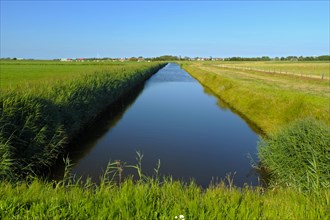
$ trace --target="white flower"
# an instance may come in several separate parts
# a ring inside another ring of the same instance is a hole
[[[184,217],[185,216],[180,214],[179,216],[175,216],[175,219],[179,219],[178,218],[181,220],[185,220]]]

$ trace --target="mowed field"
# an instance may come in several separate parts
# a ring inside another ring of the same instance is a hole
[[[266,72],[270,73],[287,74],[300,76],[307,77],[317,78],[321,79],[322,77],[329,78],[330,74],[330,61],[226,61],[224,62],[218,62],[217,65],[225,67],[233,68],[250,69],[256,71]]]

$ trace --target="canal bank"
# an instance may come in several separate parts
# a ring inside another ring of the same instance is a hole
[[[109,161],[120,161],[127,164],[136,164],[136,151],[141,152],[144,156],[142,163],[143,171],[146,175],[152,175],[159,159],[161,164],[160,174],[186,181],[194,179],[196,183],[204,187],[208,186],[212,180],[216,181],[222,179],[231,174],[237,186],[242,186],[246,183],[253,185],[259,185],[258,175],[251,166],[251,160],[256,160],[258,135],[244,120],[227,108],[209,91],[202,86],[177,64],[170,63],[154,75],[147,81],[139,95],[128,105],[123,107],[121,116],[106,119],[105,126],[99,128],[102,132],[81,143],[69,153],[74,165],[72,173],[78,176],[89,176],[96,181],[105,169]],[[125,168],[123,174],[127,176],[136,173],[134,169]]]

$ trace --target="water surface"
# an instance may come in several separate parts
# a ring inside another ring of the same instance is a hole
[[[109,161],[119,160],[131,164],[136,164],[136,151],[142,152],[144,156],[142,163],[144,173],[151,176],[159,158],[161,162],[160,174],[165,175],[170,175],[175,179],[189,180],[194,179],[196,183],[204,187],[208,186],[212,179],[223,179],[228,173],[235,174],[234,182],[238,187],[246,183],[254,185],[258,185],[258,176],[252,168],[249,157],[256,158],[256,144],[259,137],[252,128],[238,115],[234,113],[209,91],[176,64],[171,63],[162,69],[148,80],[143,87],[137,90],[127,103],[123,101],[121,110],[115,113],[108,111],[103,119],[89,129],[85,137],[78,143],[79,147],[72,147],[70,154],[75,164],[73,171],[77,175],[89,176],[96,180],[102,173]],[[125,169],[124,174],[136,173],[132,170]]]

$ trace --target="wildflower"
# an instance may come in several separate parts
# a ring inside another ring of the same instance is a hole
[[[184,217],[185,216],[180,214],[179,216],[175,216],[175,219],[185,220]]]

